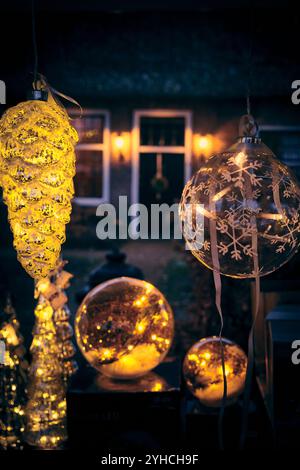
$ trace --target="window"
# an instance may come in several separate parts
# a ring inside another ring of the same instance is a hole
[[[273,151],[277,158],[293,170],[299,181],[300,181],[300,126],[274,126],[262,125],[260,128],[260,135],[265,144]]]
[[[166,202],[170,204],[179,200],[184,185],[191,176],[192,136],[192,115],[191,111],[173,110],[143,110],[134,112],[134,118],[132,134],[132,176],[131,199],[132,203],[140,202],[147,205],[157,202]],[[160,192],[159,187],[164,186]]]
[[[109,201],[110,186],[109,182],[110,172],[110,125],[109,114],[107,111],[95,110],[84,110],[81,118],[78,111],[74,111],[70,113],[73,119],[72,124],[77,130],[79,137],[79,141],[76,147],[76,158],[75,197],[74,202],[81,206],[98,206],[101,202],[105,202]]]

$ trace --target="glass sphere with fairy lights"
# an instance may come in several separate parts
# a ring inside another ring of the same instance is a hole
[[[183,226],[183,234],[189,248],[197,259],[207,267],[224,275],[239,278],[247,278],[266,275],[276,270],[290,259],[297,252],[300,242],[300,191],[297,181],[291,172],[258,137],[258,128],[252,116],[247,115],[241,118],[239,138],[236,143],[224,152],[214,155],[203,165],[187,184],[183,192],[180,207],[180,216]]]
[[[92,366],[105,375],[114,379],[129,380],[142,376],[157,366],[165,357],[171,345],[174,331],[174,319],[172,309],[160,291],[148,282],[132,278],[121,277],[100,284],[87,295],[78,309],[75,320],[75,333],[78,345],[83,355]]]
[[[204,405],[208,407],[221,407],[224,390],[224,385],[222,365],[222,351],[219,337],[208,337],[200,340],[190,348],[185,357],[183,365],[183,374],[188,388],[195,397]],[[222,338],[224,350],[225,370],[227,385],[227,396],[226,405],[233,404],[244,389],[247,365],[247,358],[243,350],[236,344],[227,339]]]

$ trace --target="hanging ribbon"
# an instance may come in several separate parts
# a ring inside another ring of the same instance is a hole
[[[83,110],[80,104],[73,98],[57,90],[50,85],[45,76],[39,73],[38,74],[39,78],[38,80],[34,80],[32,85],[34,90],[44,90],[48,92],[51,96],[57,105],[62,108],[65,109],[63,105],[59,99],[57,98],[59,97],[73,104],[78,107],[79,107],[80,111],[80,118],[81,118],[83,114]]]
[[[215,302],[220,318],[220,327],[219,338],[221,350],[221,358],[223,381],[223,394],[221,406],[219,414],[218,425],[218,437],[220,450],[224,450],[223,427],[224,416],[227,399],[227,382],[225,366],[225,361],[224,344],[222,340],[222,336],[224,324],[221,303],[221,292],[222,288],[221,283],[220,268],[218,252],[217,240],[216,219],[213,217],[209,219],[210,232],[211,248],[212,259],[214,268],[213,273],[215,289]],[[210,194],[210,212],[214,214],[215,212],[215,203],[214,199],[215,191],[215,185],[212,186]]]
[[[244,448],[246,440],[248,427],[248,420],[253,373],[255,364],[255,325],[259,310],[260,288],[259,266],[258,255],[258,246],[257,231],[256,216],[252,215],[250,218],[251,230],[253,265],[253,273],[255,280],[255,297],[254,301],[255,305],[254,312],[254,317],[248,339],[248,360],[245,383],[245,387],[242,418],[242,425],[240,441],[240,450]],[[253,196],[252,193],[252,187],[250,178],[248,175],[245,179],[245,196],[246,200],[251,200]]]

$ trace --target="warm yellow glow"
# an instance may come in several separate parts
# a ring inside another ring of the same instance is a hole
[[[136,324],[135,331],[139,334],[143,333],[145,330],[148,324],[148,322],[146,318],[143,319]]]
[[[62,369],[59,357],[59,349],[57,337],[53,321],[53,311],[49,303],[44,297],[40,296],[38,304],[35,310],[36,323],[34,329],[34,337],[31,345],[32,361],[29,371],[29,394],[26,409],[27,426],[26,427],[26,442],[39,448],[48,449],[53,449],[58,447],[60,443],[66,440],[66,410],[65,387],[62,376]]]
[[[183,371],[185,379],[190,390],[204,405],[214,407],[220,406],[223,396],[224,388],[221,349],[219,338],[211,337],[202,340],[195,344],[188,352],[184,360]],[[225,373],[227,380],[227,403],[233,403],[243,391],[246,373],[247,361],[246,355],[239,346],[223,338],[225,366]]]
[[[200,204],[196,204],[196,212],[197,212],[201,215],[210,219],[215,219],[216,217],[214,213],[210,211],[209,211],[203,207],[204,206]],[[192,208],[193,210],[193,207]]]
[[[229,186],[226,188],[225,188],[219,192],[214,195],[212,199],[215,202],[219,200],[231,190],[231,187]]]
[[[43,278],[45,279],[41,279],[37,284],[37,288],[39,292],[43,294],[48,290],[50,286],[50,282],[49,278]]]
[[[16,332],[12,324],[6,323],[5,323],[1,329],[1,335],[8,345],[16,346],[19,344],[19,340],[17,336]]]
[[[121,151],[124,147],[124,138],[121,136],[117,136],[115,140],[115,144],[117,149]]]
[[[173,313],[165,298],[153,285],[141,280],[123,277],[112,280],[102,284],[88,294],[76,315],[75,328],[77,342],[83,354],[91,365],[104,374],[110,377],[120,379],[133,379],[148,372],[162,361],[169,350],[173,336],[174,326]]]
[[[75,157],[74,146],[78,139],[75,129],[70,125],[67,113],[51,99],[47,102],[39,101],[27,101],[9,109],[4,114],[0,121],[0,181],[3,188],[3,198],[8,208],[8,216],[14,239],[14,246],[17,251],[19,260],[26,271],[35,279],[46,277],[55,267],[59,256],[61,245],[65,240],[65,225],[69,222],[71,210],[71,200],[73,196],[73,177],[75,173]]]
[[[23,338],[19,330],[19,323],[16,316],[16,313],[11,303],[10,298],[8,298],[2,313],[2,317],[0,321],[0,341],[4,343],[4,356],[0,362],[0,371],[1,375],[0,382],[0,447],[2,450],[17,449],[21,448],[22,435],[24,431],[24,420],[25,386],[24,380],[27,372],[27,362],[24,356],[25,350],[23,343]]]
[[[104,365],[101,368],[101,372],[107,376],[114,377],[120,379],[126,379],[140,376],[157,366],[160,361],[160,354],[157,350],[155,346],[150,344],[143,344],[137,346],[130,352],[126,355],[119,358],[121,359],[110,364]]]
[[[234,158],[234,160],[235,164],[241,168],[242,168],[247,160],[247,155],[243,152],[239,152]]]
[[[213,150],[213,136],[210,134],[203,135],[199,134],[194,134],[193,139],[193,152],[196,157],[198,157],[203,156],[207,158],[208,157],[212,154]]]
[[[105,349],[103,352],[103,356],[105,359],[109,359],[112,355],[112,353],[109,349]]]
[[[281,220],[283,219],[283,215],[282,214],[278,214],[264,213],[262,212],[257,215],[258,218],[262,218],[272,220]]]
[[[164,384],[160,381],[156,381],[153,386],[151,390],[151,391],[156,392],[162,391],[164,387]]]
[[[147,301],[147,297],[144,295],[140,297],[135,300],[134,299],[133,305],[136,307],[140,307],[144,306]]]
[[[118,133],[115,132],[111,134],[111,148],[113,159],[117,162],[123,161],[127,161],[129,159],[130,155],[130,146],[131,148],[130,139],[130,132],[126,132]]]

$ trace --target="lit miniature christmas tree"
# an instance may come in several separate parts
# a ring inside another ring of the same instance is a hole
[[[4,310],[0,315],[0,340],[2,343],[3,361],[0,360],[0,448],[8,449],[11,448],[20,448],[22,444],[22,435],[24,431],[24,421],[25,423],[24,409],[26,397],[25,387],[26,383],[26,375],[28,364],[24,356],[26,352],[23,343],[23,338],[19,330],[19,323],[16,317],[15,311],[11,303],[10,297],[8,297],[6,306]]]
[[[53,275],[51,279],[57,290],[57,295],[50,301],[54,310],[53,320],[57,335],[57,339],[60,352],[60,356],[64,380],[66,381],[78,370],[78,366],[74,358],[76,351],[75,347],[72,341],[73,333],[73,329],[70,323],[71,312],[67,304],[68,298],[64,290],[70,286],[70,279],[74,276],[63,269],[66,263],[61,260],[56,271]]]
[[[68,298],[64,290],[70,286],[70,279],[74,276],[63,269],[66,263],[65,261],[60,260],[56,269],[57,270],[51,272],[49,277],[43,279],[37,282],[36,289],[36,295],[42,294],[52,307],[53,311],[53,321],[57,336],[57,343],[59,350],[59,357],[61,361],[62,372],[64,380],[67,384],[68,379],[78,370],[78,366],[74,358],[76,351],[75,347],[72,341],[73,333],[73,329],[70,323],[71,314],[67,304]]]
[[[29,371],[29,382],[28,393],[29,399],[26,408],[27,423],[26,434],[26,441],[30,444],[37,447],[48,449],[59,447],[67,438],[66,431],[66,404],[64,383],[62,377],[62,370],[59,358],[59,348],[57,342],[56,332],[53,322],[53,309],[49,301],[40,293],[38,304],[35,310],[36,321],[34,329],[34,335],[31,347],[32,361]]]

